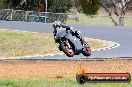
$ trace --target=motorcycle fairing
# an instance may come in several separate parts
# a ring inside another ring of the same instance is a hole
[[[67,33],[66,34],[66,29],[64,28],[57,28],[57,34],[56,35],[57,39],[60,37],[64,37]]]
[[[65,37],[74,44],[76,52],[77,51],[82,51],[83,46],[82,45],[80,39],[75,36],[71,36],[73,35],[70,33],[68,33]]]

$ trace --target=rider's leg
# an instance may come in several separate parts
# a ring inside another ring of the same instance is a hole
[[[79,35],[75,36],[80,39],[82,45],[84,42],[85,42],[83,38]]]
[[[85,47],[89,47],[87,43],[85,42],[84,38],[79,35],[77,35],[77,38],[79,38],[81,42],[82,46],[84,44]]]

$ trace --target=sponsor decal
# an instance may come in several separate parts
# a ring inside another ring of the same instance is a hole
[[[86,82],[130,82],[131,80],[131,75],[128,73],[85,73],[85,70],[81,67],[79,67],[79,70],[77,74],[76,75],[76,79],[78,83],[82,84]]]
[[[124,81],[129,82],[131,78],[131,75],[128,73],[85,73],[84,75],[87,81],[110,81],[108,82],[112,81],[116,81],[114,82],[121,81],[119,82]]]

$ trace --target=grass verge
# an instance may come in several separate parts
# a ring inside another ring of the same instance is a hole
[[[80,64],[84,64],[81,66],[89,73],[121,73],[130,72],[128,73],[132,74],[132,61],[130,60],[123,60],[117,59],[119,60],[109,59],[111,60],[97,61],[47,61],[39,60],[35,61],[30,61],[24,60],[26,61],[21,60],[17,61],[12,60],[0,61],[0,73],[1,71],[0,78],[0,87],[132,87],[132,83],[131,82],[129,83],[87,83],[83,85],[78,84],[75,78],[75,76],[77,72],[77,68]]]
[[[68,19],[69,18],[66,22],[66,23],[73,24],[83,24],[96,25],[103,25],[114,26],[114,24],[109,17],[94,16],[93,17],[91,16],[86,16],[85,14],[78,13],[74,15],[68,15]],[[131,27],[132,18],[128,18],[130,17],[126,18],[128,17],[124,18],[124,26],[128,26]],[[113,17],[116,22],[118,23],[119,20],[118,17]],[[71,20],[74,18],[75,19],[75,17],[79,20],[75,21],[77,20]]]
[[[21,56],[28,55],[39,54],[43,55],[51,53],[59,53],[60,51],[58,49],[58,44],[55,43],[53,37],[53,35],[49,33],[39,33],[23,32],[19,32],[7,30],[0,30],[0,56],[3,57],[10,57]],[[88,42],[92,49],[100,48],[104,47],[104,46],[103,42],[91,39],[87,39],[86,42]]]
[[[107,87],[105,86],[110,87],[132,87],[132,83],[86,83],[82,85],[81,85],[76,82],[75,78],[69,79],[65,78],[67,79],[46,79],[48,80],[44,79],[46,80],[34,79],[19,80],[18,79],[12,80],[0,80],[0,87]]]

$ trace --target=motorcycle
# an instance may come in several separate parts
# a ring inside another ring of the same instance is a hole
[[[78,38],[74,35],[71,35],[73,34],[69,31],[71,30],[67,30],[64,28],[61,28],[57,29],[57,31],[55,39],[58,44],[59,42],[59,50],[64,52],[68,57],[73,57],[75,55],[79,55],[81,53],[85,56],[90,56],[91,54],[91,50],[88,44],[84,41],[84,43],[81,43],[80,39]],[[81,34],[79,33],[78,33],[79,35]],[[75,31],[78,32],[80,31]]]

